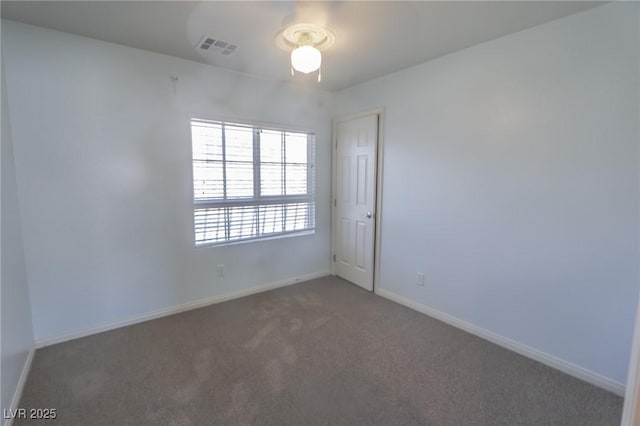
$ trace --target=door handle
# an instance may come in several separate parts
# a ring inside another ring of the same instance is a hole
[[[372,219],[372,214],[371,212],[367,212],[367,213],[362,215],[362,216],[370,219],[371,217]]]

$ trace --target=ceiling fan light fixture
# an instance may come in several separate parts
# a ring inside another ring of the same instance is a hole
[[[291,52],[291,65],[294,70],[307,74],[318,70],[321,66],[322,57],[321,56],[321,52],[316,48],[311,45],[303,45],[298,47]]]

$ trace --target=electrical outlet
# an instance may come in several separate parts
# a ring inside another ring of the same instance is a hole
[[[417,278],[416,285],[420,286],[424,286],[425,284],[425,277],[424,273],[420,272],[417,273]]]
[[[224,277],[224,264],[218,264],[217,267],[217,276],[220,277]]]

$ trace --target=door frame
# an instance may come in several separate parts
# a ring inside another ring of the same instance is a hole
[[[336,164],[337,160],[337,125],[342,122],[360,118],[370,115],[378,115],[378,120],[377,137],[375,194],[376,198],[374,216],[375,217],[374,238],[373,292],[376,293],[379,286],[380,272],[381,229],[382,217],[382,194],[383,172],[384,134],[384,107],[379,107],[357,113],[340,116],[332,119],[332,136],[331,149],[332,153],[331,176],[332,183],[331,198],[331,252],[330,256],[331,266],[331,274],[336,276],[334,258],[336,250],[337,233],[336,218],[337,170]]]
[[[640,301],[639,299],[637,310],[629,364],[625,395],[624,399],[623,412],[621,422],[621,426],[635,426],[640,424],[640,333]]]

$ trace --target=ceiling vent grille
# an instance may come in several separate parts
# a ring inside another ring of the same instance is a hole
[[[236,51],[237,46],[228,42],[221,40],[208,36],[204,36],[197,45],[198,49],[221,54],[226,56],[231,54]]]

